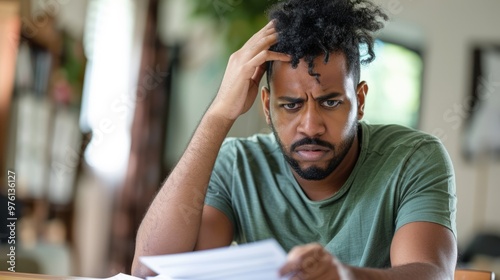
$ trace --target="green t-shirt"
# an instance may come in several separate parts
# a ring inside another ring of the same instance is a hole
[[[361,150],[354,168],[346,182],[336,194],[322,201],[312,201],[305,194],[293,176],[273,135],[255,135],[246,139],[229,138],[222,144],[211,178],[205,202],[225,213],[234,226],[234,238],[237,243],[246,243],[274,237],[287,252],[294,246],[317,241],[342,262],[355,266],[384,268],[390,266],[390,245],[395,231],[407,223],[419,221],[433,222],[447,227],[456,235],[455,217],[456,211],[455,185],[453,168],[448,155],[440,141],[435,137],[397,125],[371,125],[361,122]]]

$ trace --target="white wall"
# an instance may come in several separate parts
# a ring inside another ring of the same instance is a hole
[[[476,43],[487,42],[500,43],[500,2],[491,0],[466,1],[462,0],[377,0],[387,10],[391,18],[386,30],[380,35],[396,38],[422,49],[425,63],[422,108],[421,129],[439,136],[448,150],[454,164],[457,179],[458,211],[457,223],[460,244],[467,242],[479,224],[475,222],[483,218],[485,227],[500,229],[500,219],[497,200],[500,199],[500,163],[479,166],[466,163],[461,155],[462,133],[462,125],[467,97],[470,93],[471,71],[471,46]],[[183,35],[183,40],[188,40],[190,46],[204,53],[204,59],[199,59],[199,55],[191,54],[196,57],[187,57],[188,62],[179,81],[179,87],[172,101],[172,112],[168,148],[170,152],[167,160],[171,165],[178,159],[205,109],[216,92],[220,81],[226,60],[222,55],[220,32],[207,32],[207,25],[194,21],[179,10],[168,9],[181,7],[180,0],[165,0],[164,11],[170,18],[165,24],[173,21],[178,26],[183,26],[179,22],[187,22],[191,26],[182,34],[196,34],[192,37]],[[256,108],[242,120],[233,131],[234,135],[246,135],[260,131],[266,127],[257,104]],[[481,178],[485,183],[486,193],[478,191]],[[212,73],[208,80],[201,80],[202,74],[208,72]],[[481,207],[486,208],[487,214],[481,215]],[[214,38],[208,38],[206,34],[214,34]],[[196,40],[197,36],[202,36],[203,40]]]

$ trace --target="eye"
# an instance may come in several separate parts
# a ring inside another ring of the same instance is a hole
[[[288,110],[294,110],[300,108],[300,103],[289,103],[285,104],[280,105],[284,108]]]
[[[321,105],[328,108],[334,108],[338,106],[341,102],[338,100],[326,100],[322,102]]]

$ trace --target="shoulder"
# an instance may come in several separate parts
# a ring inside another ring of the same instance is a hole
[[[405,168],[416,168],[419,166],[439,165],[439,169],[448,173],[453,173],[453,167],[449,155],[441,141],[436,137],[427,133],[410,128],[398,125],[370,125],[365,123],[361,123],[363,131],[362,138],[362,148],[366,156],[366,160],[376,165],[383,161],[391,162],[395,164],[400,164]]]
[[[404,149],[410,151],[422,148],[422,146],[429,146],[442,147],[442,143],[437,137],[418,130],[399,125],[392,124],[390,125],[373,125],[364,123],[361,123],[363,131],[362,138],[363,136],[363,144],[367,144],[372,152],[382,153],[394,151],[396,149]]]
[[[255,161],[262,162],[270,161],[275,162],[281,153],[276,140],[273,134],[256,134],[247,138],[233,137],[229,137],[225,139],[222,145],[217,159],[216,166],[224,165],[227,168],[236,163],[241,164],[246,161],[255,163]]]
[[[234,154],[243,153],[272,153],[278,150],[279,147],[273,134],[256,134],[249,137],[244,138],[238,137],[229,137],[225,139],[222,145],[221,149],[221,153],[230,153]]]

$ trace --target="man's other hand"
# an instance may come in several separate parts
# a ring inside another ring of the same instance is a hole
[[[291,280],[300,279],[308,280],[319,279],[348,279],[347,274],[348,269],[318,243],[313,243],[294,247],[288,254],[287,262],[285,264],[280,270],[280,275],[284,276],[287,275],[291,276]]]

